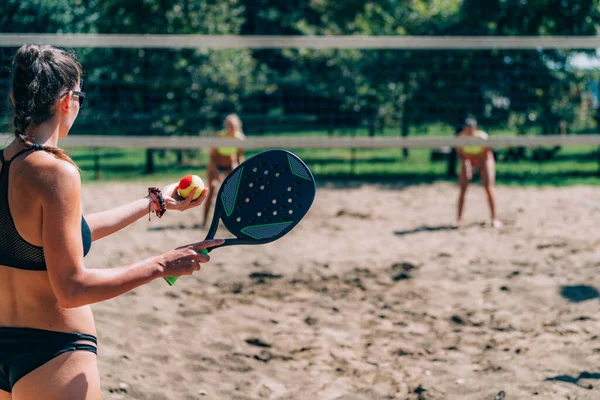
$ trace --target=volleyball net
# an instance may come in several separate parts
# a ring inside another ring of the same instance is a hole
[[[214,137],[215,131],[222,128],[224,116],[234,112],[241,115],[249,149],[284,145],[288,148],[450,148],[460,143],[454,138],[466,116],[476,117],[480,127],[492,136],[488,144],[494,147],[597,146],[600,118],[600,76],[596,69],[600,62],[600,37],[422,37],[388,36],[232,36],[186,35],[0,34],[2,65],[0,69],[0,97],[4,99],[0,122],[3,132],[11,132],[11,115],[8,97],[12,57],[19,46],[26,43],[51,44],[74,51],[84,66],[83,89],[87,94],[86,103],[72,131],[71,146],[110,147],[185,148],[220,144]]]

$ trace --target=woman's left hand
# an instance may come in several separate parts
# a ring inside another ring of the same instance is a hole
[[[188,197],[184,199],[177,193],[178,182],[167,185],[162,190],[167,210],[175,210],[184,211],[198,206],[202,204],[206,198],[208,194],[208,188],[204,188],[200,196],[196,200],[192,200],[198,188],[194,188]]]

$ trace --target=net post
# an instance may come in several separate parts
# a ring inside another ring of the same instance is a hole
[[[146,174],[150,174],[154,173],[155,170],[153,153],[154,153],[153,149],[146,149],[146,163],[145,170]]]
[[[350,175],[353,176],[355,175],[356,150],[356,148],[351,146],[350,151]],[[354,129],[352,135],[354,137],[356,137],[358,133],[356,129]]]
[[[597,149],[597,157],[598,169],[596,173],[597,176],[600,176],[600,146],[598,146]]]
[[[407,106],[405,102],[403,105],[403,112],[400,129],[401,137],[405,138],[408,137],[409,133],[409,123],[407,113]],[[403,147],[402,150],[403,158],[406,159],[409,157],[409,151],[407,147]]]

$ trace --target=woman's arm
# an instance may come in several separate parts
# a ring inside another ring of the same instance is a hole
[[[159,256],[153,257],[127,265],[110,269],[88,269],[84,267],[81,228],[80,197],[81,187],[79,173],[73,166],[65,162],[57,160],[56,164],[45,174],[45,178],[38,185],[42,202],[43,217],[42,226],[42,238],[47,269],[51,286],[60,306],[67,308],[77,307],[113,298],[159,277],[185,275],[200,269],[200,263],[210,260],[206,255],[196,253],[203,247],[210,247],[223,242],[219,241],[208,241],[170,251]]]
[[[140,218],[147,215],[151,211],[156,210],[156,205],[147,197],[113,209],[92,214],[85,217],[91,231],[93,241],[97,240],[112,234],[126,227]],[[162,190],[167,210],[176,210],[183,211],[200,205],[206,197],[207,193],[202,193],[198,199],[193,200],[195,188],[185,200],[177,200],[175,196],[179,197],[176,191],[178,183],[173,183],[168,185]]]
[[[95,241],[118,231],[124,228],[144,216],[148,215],[149,211],[156,209],[149,198],[142,198],[125,205],[110,210],[94,213],[86,216],[85,218],[90,228],[92,235],[92,240]]]
[[[455,147],[456,152],[461,162],[466,158],[466,154],[464,152],[462,147]],[[463,134],[464,130],[461,130],[455,133],[455,137],[458,138]]]
[[[217,154],[217,149],[215,148],[211,148],[209,154],[209,164],[214,164],[216,160]]]
[[[487,146],[482,146],[482,148],[481,155],[483,159],[487,159],[488,157],[489,152],[491,151],[491,147]],[[478,131],[477,133],[480,138],[488,140],[489,136],[486,131]]]

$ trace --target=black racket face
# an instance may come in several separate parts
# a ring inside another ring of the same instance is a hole
[[[212,226],[207,237],[214,237],[219,217],[227,228],[238,239],[227,239],[225,245],[240,244],[260,244],[274,241],[289,232],[306,214],[313,202],[316,191],[314,177],[306,165],[296,155],[284,150],[268,150],[248,159],[231,172],[223,182],[217,196]]]

